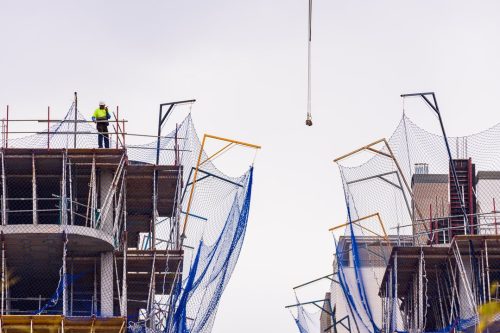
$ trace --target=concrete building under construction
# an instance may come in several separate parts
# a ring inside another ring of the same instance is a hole
[[[234,231],[228,225],[234,221],[246,224],[246,219],[224,217],[233,206],[219,202],[217,217],[227,225],[224,230],[209,206],[202,206],[204,198],[195,194],[194,187],[197,182],[213,202],[219,197],[207,190],[209,182],[223,182],[234,195],[236,189],[245,189],[234,200],[243,201],[248,177],[230,181],[221,175],[210,172],[213,168],[200,146],[188,120],[183,123],[184,132],[180,135],[181,125],[170,136],[161,134],[161,124],[166,118],[161,107],[169,107],[167,115],[175,105],[195,102],[185,101],[160,106],[160,124],[153,143],[140,146],[125,145],[125,121],[116,117],[110,122],[115,132],[110,134],[113,140],[110,149],[96,149],[97,134],[84,118],[76,116],[76,99],[69,113],[61,120],[47,119],[47,129],[27,137],[14,137],[17,132],[11,129],[17,120],[3,119],[2,146],[0,150],[1,192],[1,277],[0,332],[52,331],[81,332],[123,332],[127,330],[158,332],[178,331],[179,327],[197,324],[192,313],[197,310],[212,321],[220,294],[208,309],[197,303],[189,303],[182,294],[186,288],[181,287],[195,264],[205,264],[207,270],[215,264],[203,256],[200,239],[204,235],[194,228],[187,229],[187,218],[213,220],[211,233],[220,238]],[[223,287],[229,278],[229,273],[223,280],[214,276],[198,277],[201,288]],[[193,165],[180,158],[183,151],[198,156],[198,163]],[[224,244],[208,255],[222,256],[221,251],[229,247]],[[235,145],[232,140],[205,135],[203,143],[210,137]],[[227,264],[233,260],[234,250],[225,254]],[[188,264],[184,261],[185,248],[190,251]],[[199,289],[205,298],[213,296]],[[221,195],[228,196],[224,189],[218,189]],[[225,274],[226,266],[216,270]],[[198,292],[191,286],[190,294]],[[204,321],[204,328],[211,326]]]

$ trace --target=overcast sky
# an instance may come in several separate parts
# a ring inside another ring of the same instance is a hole
[[[43,118],[50,104],[55,115],[62,116],[71,104],[73,90],[80,93],[80,110],[90,116],[98,101],[103,99],[112,106],[119,104],[122,115],[129,120],[128,131],[155,134],[158,103],[194,97],[193,117],[199,134],[206,132],[263,145],[256,160],[253,202],[247,234],[239,262],[222,300],[213,332],[295,332],[296,328],[284,306],[294,302],[292,287],[330,272],[333,255],[333,239],[327,228],[345,221],[345,211],[339,174],[332,160],[339,155],[392,133],[402,114],[401,92],[436,91],[449,136],[476,132],[500,121],[500,1],[423,0],[355,1],[315,0],[313,17],[313,127],[306,128],[307,0],[197,1],[0,1],[0,114],[10,104],[12,118]],[[437,133],[436,119],[420,100],[406,102],[406,113],[424,128]],[[324,285],[313,288],[303,299],[323,297]],[[242,173],[241,165],[229,163],[223,166],[230,173]]]

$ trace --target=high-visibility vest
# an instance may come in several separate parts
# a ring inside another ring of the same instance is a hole
[[[108,119],[107,112],[105,109],[101,109],[99,108],[95,110],[93,116],[94,118],[95,116],[96,120],[106,120]]]

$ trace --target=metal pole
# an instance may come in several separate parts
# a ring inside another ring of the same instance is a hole
[[[6,193],[6,186],[7,186],[6,182],[5,167],[4,154],[2,151],[1,155],[2,171],[2,225],[7,225],[8,221],[7,220]]]
[[[37,199],[37,188],[36,179],[35,156],[36,155],[32,154],[32,198],[33,220],[33,224],[36,225],[38,224]]]
[[[50,149],[50,105],[48,108],[48,113],[47,130],[47,148]]]
[[[157,166],[159,162],[160,146],[160,140],[162,121],[162,109],[163,105],[161,104],[160,103],[159,112],[158,126],[157,133],[157,144],[156,149],[157,147],[156,158],[156,164]]]
[[[194,188],[196,184],[198,171],[203,151],[204,146],[206,139],[206,133],[203,138],[198,157],[197,164],[194,174],[192,183],[186,211],[186,215],[184,219],[184,222],[181,235],[181,246],[182,248],[184,238],[186,237],[185,234],[186,227],[190,209],[194,191]]]
[[[74,92],[74,104],[75,102],[74,111],[74,121],[75,119],[74,128],[74,148],[78,147],[77,146],[77,127],[78,105],[78,101],[77,92]]]
[[[495,235],[498,235],[497,222],[496,213],[496,209],[495,198],[493,198],[493,203],[494,219],[495,231]]]
[[[66,230],[68,224],[67,217],[67,208],[66,204],[67,200],[66,189],[67,174],[66,176],[67,160],[66,150],[63,154],[62,161],[63,170],[62,170],[61,193],[61,210],[62,224]],[[63,233],[63,239],[64,243],[63,250],[63,316],[68,316],[68,299],[67,276],[67,268],[66,264],[67,248],[68,238],[65,230]]]
[[[75,284],[71,283],[70,298],[70,316],[73,316],[73,312],[74,294],[74,285]],[[71,264],[71,275],[73,281],[74,275],[74,263],[72,259]]]
[[[70,213],[71,225],[74,225],[75,219],[74,209],[73,190],[72,170],[72,164],[70,159],[68,168],[69,170],[69,195]]]
[[[156,164],[159,164],[160,146],[161,130],[162,126],[167,119],[170,113],[176,105],[184,104],[189,103],[193,103],[197,100],[193,99],[191,100],[186,100],[173,102],[165,103],[160,104],[159,111],[158,129],[157,134],[157,145]],[[169,107],[165,114],[163,114],[163,107],[165,106],[169,106]]]
[[[396,308],[399,309],[398,305],[397,307],[398,301],[398,265],[397,248],[394,253],[394,269],[393,267],[394,273],[394,285],[395,283],[394,292],[394,300],[396,303]],[[393,323],[392,327],[395,328],[397,324],[395,321],[394,314],[393,315],[393,320],[392,318]]]
[[[490,282],[490,270],[489,266],[488,249],[487,242],[485,239],[485,254],[486,268],[486,272],[488,289],[489,291],[491,287]],[[491,292],[488,292],[488,302],[492,301],[491,300]]]
[[[68,240],[67,236],[65,232],[63,232],[64,241],[63,250],[63,316],[68,316],[68,300],[67,279],[67,268],[66,264],[67,248],[67,244]]]
[[[419,331],[423,331],[424,329],[423,325],[424,321],[424,305],[423,284],[423,250],[421,247],[420,252],[419,264],[418,273],[418,303],[419,301],[418,308],[418,324],[417,328]]]
[[[2,273],[1,280],[1,315],[4,315],[5,294],[5,241],[3,231],[1,231],[2,252],[2,270],[1,275]]]
[[[9,105],[7,105],[6,116],[6,133],[5,148],[8,148],[8,141],[9,125]]]
[[[174,141],[174,145],[175,161],[175,165],[177,166],[179,162],[178,159],[178,124],[176,124],[175,136]]]
[[[128,298],[127,291],[128,293],[127,284],[127,250],[128,246],[127,223],[127,209],[126,204],[127,200],[126,195],[127,191],[126,190],[126,170],[125,173],[124,180],[125,184],[124,189],[123,217],[124,221],[123,226],[124,224],[123,238],[124,236],[123,243],[123,274],[122,281],[123,279],[122,290],[122,303],[123,301],[122,307],[123,311],[122,316],[127,317],[128,313],[127,312],[128,301],[127,303]]]
[[[94,259],[94,286],[93,303],[92,307],[93,309],[92,314],[95,314],[97,311],[97,266],[96,259]]]
[[[155,250],[156,248],[156,230],[157,214],[157,210],[158,188],[158,171],[154,169],[153,186],[153,213],[151,229],[151,236],[152,240],[151,242],[150,249]]]
[[[126,135],[125,128],[125,120],[122,120],[122,134],[123,140],[122,145],[123,143],[123,148],[125,148],[125,139]]]
[[[119,118],[119,106],[116,106],[116,115],[115,119],[117,120],[116,129],[115,127],[116,141],[116,149],[118,149],[118,142],[119,138],[118,134],[119,124],[118,120]]]
[[[437,114],[442,132],[449,159],[449,161],[452,171],[453,178],[457,192],[459,198],[464,219],[465,227],[465,231],[469,226],[469,224],[464,202],[461,191],[460,186],[459,188],[458,178],[454,164],[450,148],[442,119],[438,105],[434,92],[424,92],[426,93],[402,94],[401,97],[411,97],[418,96],[422,97],[425,101],[434,111]],[[431,95],[433,100],[433,104],[426,96]]]

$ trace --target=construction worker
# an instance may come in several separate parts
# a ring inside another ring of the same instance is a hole
[[[98,137],[98,144],[99,148],[105,148],[109,148],[109,139],[108,128],[109,124],[108,120],[111,118],[107,107],[105,103],[101,101],[99,104],[99,108],[95,110],[92,119],[96,124],[97,130],[99,132]]]

